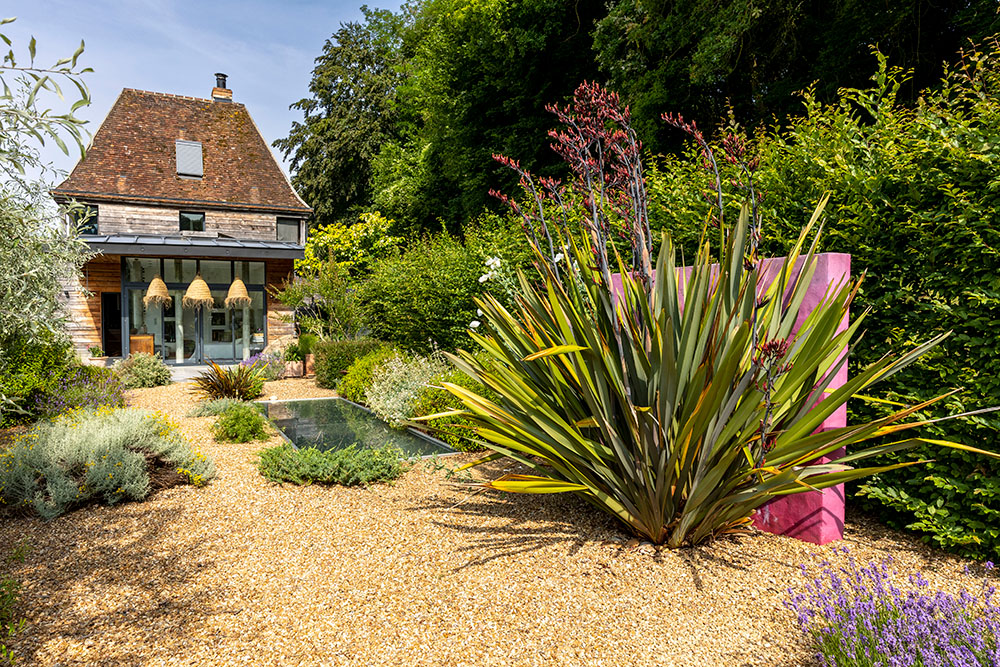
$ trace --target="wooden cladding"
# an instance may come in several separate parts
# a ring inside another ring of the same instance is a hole
[[[65,287],[68,293],[67,308],[69,319],[67,326],[67,331],[74,345],[75,351],[83,357],[89,357],[89,347],[102,347],[101,329],[102,315],[101,292],[121,293],[121,267],[120,256],[97,256],[85,264],[79,281]]]

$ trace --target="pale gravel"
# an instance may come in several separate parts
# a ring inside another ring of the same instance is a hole
[[[267,443],[221,444],[212,441],[208,428],[214,418],[186,418],[195,401],[186,384],[132,392],[131,405],[162,410],[175,419],[192,443],[215,459],[219,476],[205,488],[182,486],[162,491],[146,501],[113,507],[89,506],[48,523],[32,518],[0,518],[0,548],[28,538],[33,548],[25,563],[4,566],[24,584],[22,608],[28,627],[10,644],[25,665],[567,665],[725,666],[810,664],[808,651],[782,601],[788,583],[801,583],[798,565],[831,557],[831,549],[765,534],[722,539],[702,548],[670,551],[635,544],[613,524],[574,498],[509,496],[487,493],[471,496],[449,484],[434,461],[413,468],[395,484],[361,489],[279,486],[264,481],[255,468],[255,451],[282,442],[276,434]],[[892,555],[902,573],[923,570],[934,585],[953,591],[979,582],[963,574],[963,562],[859,518],[848,525],[845,544],[862,561]],[[284,398],[334,395],[299,378],[266,384],[264,396]],[[470,457],[463,455],[438,462],[450,466]]]

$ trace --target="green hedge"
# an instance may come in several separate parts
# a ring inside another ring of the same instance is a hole
[[[952,331],[953,335],[919,362],[880,385],[882,398],[911,404],[960,386],[963,391],[927,417],[1000,405],[1000,226],[1000,176],[1000,49],[966,55],[964,69],[947,71],[940,89],[926,91],[916,109],[902,108],[894,98],[905,77],[881,63],[870,89],[842,91],[837,102],[823,105],[807,92],[804,114],[787,127],[757,136],[761,158],[758,185],[766,195],[762,205],[769,254],[782,255],[821,196],[829,191],[823,251],[851,253],[853,274],[868,273],[857,302],[857,312],[871,307],[864,338],[851,350],[851,369],[862,368],[890,350],[902,352],[941,332]],[[930,445],[883,458],[882,464],[933,458],[930,463],[880,474],[855,490],[855,501],[893,527],[912,530],[938,546],[976,558],[1000,558],[1000,461]],[[650,183],[660,223],[685,238],[695,237],[706,219],[707,207],[696,195],[681,195],[695,173],[693,155],[666,159],[654,173]],[[997,415],[933,424],[920,429],[924,437],[952,440],[1000,452]],[[871,418],[889,408],[856,400],[850,405],[852,421]]]
[[[335,388],[342,377],[353,362],[369,353],[386,346],[384,343],[372,338],[360,338],[348,340],[334,340],[315,343],[313,347],[313,353],[315,357],[315,367],[316,381],[319,386],[329,388]]]
[[[479,258],[453,237],[443,233],[422,239],[400,254],[376,263],[371,276],[360,288],[359,300],[363,305],[368,326],[373,337],[396,344],[407,350],[427,351],[436,346],[446,349],[453,349],[466,345],[468,325],[475,319],[476,309],[473,299],[482,291],[479,277],[486,272]]]

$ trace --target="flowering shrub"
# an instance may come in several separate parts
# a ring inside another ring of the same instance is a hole
[[[41,423],[17,439],[0,454],[0,504],[12,509],[33,510],[46,519],[51,519],[89,501],[100,501],[110,505],[125,500],[140,500],[148,496],[152,489],[184,483],[202,485],[214,476],[214,464],[201,453],[191,448],[174,423],[162,414],[138,410],[101,408],[97,410],[72,410],[49,422]]]
[[[887,667],[976,667],[1000,664],[1000,607],[995,597],[995,588],[985,578],[980,592],[972,593],[962,590],[958,596],[931,590],[928,582],[919,574],[910,576],[908,582],[901,587],[894,580],[898,578],[887,560],[862,566],[849,556],[847,568],[836,568],[827,561],[823,563],[820,575],[807,584],[804,592],[797,593],[789,587],[786,606],[796,612],[801,629],[815,640],[819,663],[825,667],[866,667],[880,665]],[[988,561],[985,568],[988,577],[994,568]],[[802,565],[803,574],[808,576],[808,569]]]
[[[58,378],[43,392],[36,393],[30,406],[33,413],[40,418],[53,418],[69,410],[80,409],[116,408],[125,406],[125,388],[118,375],[109,368],[82,366],[72,368]]]
[[[57,386],[59,379],[73,367],[70,347],[50,334],[45,334],[34,338],[20,337],[0,348],[0,403],[6,403],[0,407],[0,428],[36,418],[32,405],[36,397],[46,394]]]

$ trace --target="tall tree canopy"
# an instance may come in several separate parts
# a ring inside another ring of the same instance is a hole
[[[664,111],[681,112],[707,129],[724,119],[730,106],[739,123],[750,127],[798,113],[802,105],[794,93],[812,86],[819,101],[833,100],[839,88],[864,85],[877,63],[870,50],[876,44],[891,64],[915,70],[900,98],[911,102],[921,89],[936,82],[942,61],[951,60],[962,46],[1000,31],[996,0],[664,0],[411,0],[398,13],[364,8],[364,20],[343,25],[327,42],[315,68],[309,96],[293,105],[305,115],[277,145],[292,159],[295,185],[316,211],[316,223],[355,219],[364,210],[377,210],[398,222],[401,231],[461,226],[490,205],[489,188],[510,189],[509,175],[490,160],[493,153],[516,155],[537,174],[559,169],[553,153],[533,139],[552,124],[544,104],[562,102],[583,79],[605,81],[631,108],[638,133],[654,153],[675,149],[680,138],[659,119]]]
[[[895,65],[915,71],[903,94],[911,99],[939,77],[941,62],[952,60],[959,49],[1000,30],[1000,17],[994,0],[723,0],[615,0],[594,32],[594,52],[610,83],[632,106],[638,132],[656,151],[668,148],[667,136],[676,137],[658,119],[667,110],[683,113],[707,126],[724,118],[729,103],[742,124],[752,125],[799,111],[801,104],[794,94],[814,84],[820,100],[831,99],[841,87],[864,85],[876,64],[870,50],[874,44]]]
[[[364,21],[346,23],[325,43],[322,54],[317,58],[309,90],[311,95],[290,106],[303,112],[303,121],[293,123],[289,136],[274,143],[291,161],[293,182],[301,196],[315,209],[314,220],[315,224],[327,224],[344,218],[355,208],[369,203],[371,164],[385,142],[398,134],[397,119],[396,90],[403,78],[403,64],[400,51],[404,20],[403,15],[384,10],[373,10],[364,6]]]

